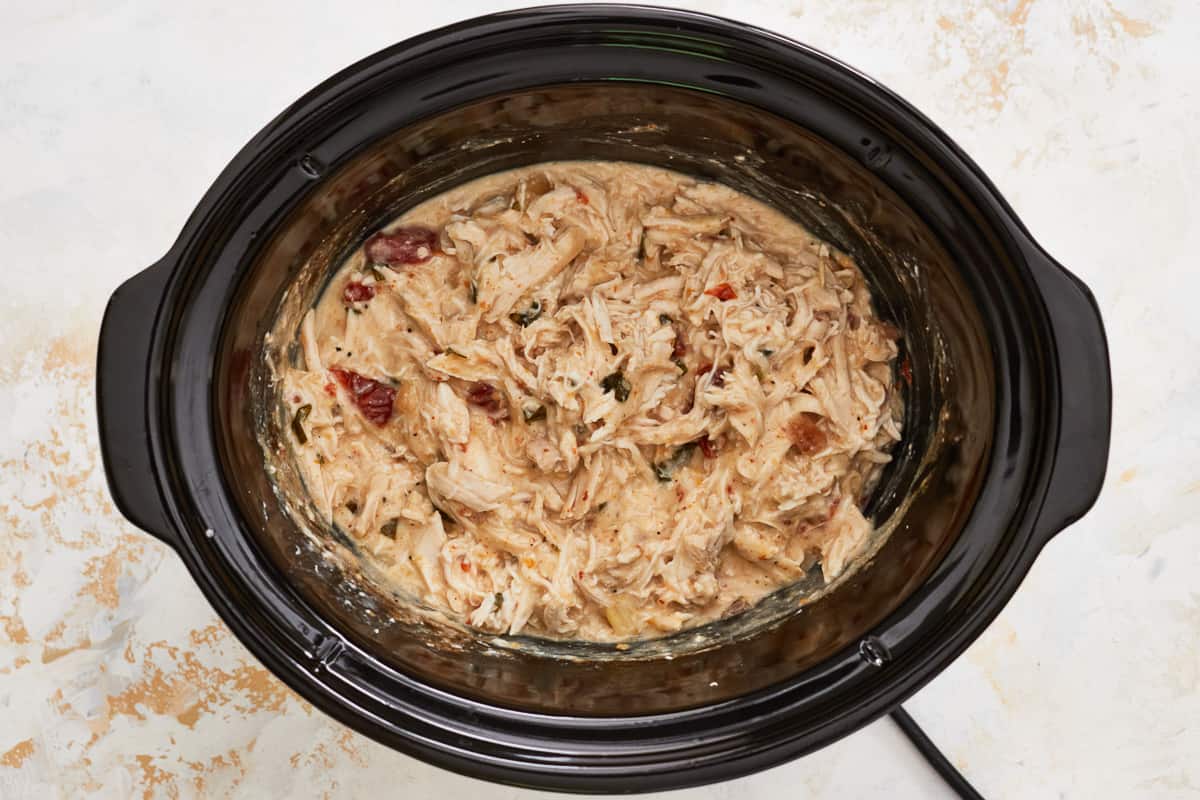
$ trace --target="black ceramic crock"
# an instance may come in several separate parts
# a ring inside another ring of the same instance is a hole
[[[216,611],[262,663],[313,704],[364,734],[437,765],[494,781],[575,791],[633,792],[698,784],[749,773],[821,747],[889,711],[949,665],[1000,611],[1049,539],[1091,507],[1104,477],[1109,437],[1110,379],[1103,326],[1090,292],[1038,246],[979,168],[935,125],[890,91],[824,54],[762,30],[689,12],[625,6],[576,6],[535,9],[480,18],[416,37],[343,70],[288,108],[240,152],[201,201],[169,254],[113,293],[100,336],[98,395],[101,446],[110,487],[121,513],[175,549]],[[708,640],[689,633],[626,650],[449,635],[398,610],[385,593],[299,534],[276,494],[262,450],[283,445],[271,413],[266,360],[287,354],[265,337],[289,284],[317,291],[328,267],[389,216],[455,183],[506,167],[560,158],[620,158],[658,164],[729,183],[781,208],[858,258],[874,287],[881,313],[901,327],[907,362],[905,441],[867,510],[895,525],[871,563],[844,585],[798,611],[785,591],[748,623],[720,623]]]

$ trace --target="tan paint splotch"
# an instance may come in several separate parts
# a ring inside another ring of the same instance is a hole
[[[1111,2],[1106,2],[1105,5],[1112,23],[1119,27],[1126,35],[1137,38],[1145,38],[1157,32],[1157,28],[1150,20],[1138,19],[1124,14],[1115,8]]]
[[[15,616],[0,616],[0,621],[5,635],[9,644],[19,645],[31,643],[30,636],[21,619]]]
[[[193,728],[201,716],[222,708],[226,713],[280,713],[294,698],[294,694],[263,668],[254,664],[243,664],[229,670],[206,663],[196,652],[163,642],[155,642],[146,647],[139,661],[142,668],[142,677],[118,693],[107,698],[109,713],[133,716],[143,720],[150,714],[173,717],[186,727]]]
[[[80,595],[89,596],[101,606],[114,609],[120,605],[120,595],[119,582],[126,566],[141,561],[145,547],[146,537],[138,534],[124,535],[119,539],[116,546],[104,553],[89,560],[83,571],[88,581],[80,590]]]
[[[1136,18],[1121,12],[1109,1],[1099,7],[1092,5],[1084,6],[1071,15],[1071,29],[1078,43],[1082,44],[1089,56],[1105,64],[1110,74],[1114,76],[1120,71],[1124,40],[1146,38],[1157,32],[1157,26],[1149,20]]]
[[[186,766],[194,773],[189,780],[200,798],[220,793],[227,793],[237,788],[246,777],[248,769],[242,754],[253,752],[255,742],[253,738],[244,748],[234,749],[219,753],[204,761],[189,761]]]
[[[1048,76],[1039,65],[1041,60],[1033,42],[1034,32],[1044,38],[1065,22],[1074,40],[1065,44],[1080,50],[1079,69],[1088,69],[1092,63],[1103,65],[1109,80],[1118,73],[1128,40],[1149,37],[1158,31],[1155,22],[1122,12],[1111,1],[1100,4],[1078,0],[1067,2],[1040,2],[1036,0],[993,1],[989,2],[958,3],[936,17],[931,30],[931,53],[937,66],[955,71],[960,77],[955,99],[960,106],[986,118],[1002,113],[1019,87],[1055,79],[1061,86],[1062,76]]]
[[[157,791],[161,788],[166,797],[174,799],[179,797],[174,774],[157,763],[162,757],[146,754],[138,754],[133,757],[136,772],[134,774],[135,783],[140,787],[142,800],[152,800],[162,795]]]
[[[42,648],[40,658],[40,664],[50,664],[72,653],[86,650],[96,645],[87,633],[81,626],[73,624],[67,619],[60,619],[52,628],[40,637]]]
[[[9,749],[0,756],[0,767],[4,767],[12,769],[19,769],[33,754],[35,750],[35,746],[32,739],[25,739]]]
[[[359,745],[361,738],[347,728],[342,730],[339,734],[336,741],[338,748],[349,758],[350,762],[360,767],[367,767],[369,762]]]

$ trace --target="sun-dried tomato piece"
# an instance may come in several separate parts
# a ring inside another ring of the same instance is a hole
[[[376,292],[374,287],[355,281],[348,282],[343,291],[343,299],[345,303],[349,304],[368,301],[374,297]]]
[[[495,394],[495,389],[492,385],[481,382],[476,382],[468,389],[467,396],[468,402],[478,406],[485,407],[491,405],[496,401]]]
[[[687,352],[687,341],[681,331],[676,331],[676,333],[673,345],[672,358],[677,359],[682,358]]]
[[[410,226],[396,229],[388,233],[379,232],[371,236],[366,242],[364,248],[368,263],[392,266],[423,263],[429,260],[437,250],[438,234],[430,229],[417,226]]]
[[[801,412],[786,425],[786,433],[799,453],[806,455],[812,455],[824,449],[827,443],[827,436],[824,430],[819,426],[820,416],[809,412]]]
[[[721,301],[726,301],[737,298],[737,294],[731,285],[727,281],[704,291],[704,294],[712,296]]]
[[[386,425],[392,414],[396,390],[390,386],[352,371],[331,367],[330,371],[341,385],[351,394],[354,403],[366,419],[379,426]]]
[[[724,374],[728,371],[723,367],[717,367],[714,373],[711,381],[713,386],[724,387]],[[711,362],[707,362],[701,365],[697,372],[697,379],[702,376],[714,368],[714,366]]]
[[[491,415],[496,416],[507,415],[507,407],[501,394],[490,384],[482,382],[476,382],[471,385],[467,392],[467,402],[482,409]]]
[[[578,202],[585,205],[589,205],[589,200],[586,194],[583,193],[580,189],[576,188],[575,191],[575,196]]]
[[[706,435],[696,441],[698,446],[705,458],[710,459],[716,457],[717,449],[715,443]]]

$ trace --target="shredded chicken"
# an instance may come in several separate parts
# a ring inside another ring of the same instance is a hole
[[[865,550],[872,528],[859,509],[900,434],[896,330],[876,317],[866,283],[855,264],[776,211],[729,188],[649,166],[604,162],[561,162],[492,175],[429,200],[395,221],[348,258],[299,329],[301,363],[283,373],[279,396],[293,417],[294,452],[316,508],[354,538],[398,583],[427,603],[486,631],[604,641],[661,635],[735,613],[817,567],[832,582]]]

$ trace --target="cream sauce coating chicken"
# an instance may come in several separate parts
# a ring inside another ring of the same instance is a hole
[[[872,529],[859,509],[900,434],[896,329],[878,319],[862,274],[852,261],[767,205],[727,187],[650,166],[615,162],[556,162],[495,174],[460,186],[407,211],[347,258],[299,329],[301,362],[283,372],[279,388],[291,422],[293,452],[317,510],[353,538],[402,590],[482,631],[598,641],[656,637],[736,613],[817,566],[833,582],[864,549]]]

